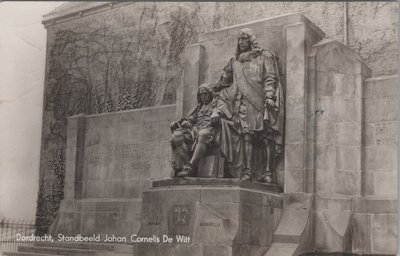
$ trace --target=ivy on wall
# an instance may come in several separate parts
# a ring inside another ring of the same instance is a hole
[[[60,203],[63,197],[63,192],[65,175],[65,171],[63,153],[60,151],[56,151],[52,157],[52,160],[48,163],[50,168],[53,172],[55,178],[54,182],[50,188],[49,188],[42,178],[39,188],[38,199],[38,207],[41,207],[41,211],[37,211],[36,216],[36,235],[42,235],[48,233],[48,228],[52,223],[56,216],[57,210],[59,209]],[[50,193],[45,193],[49,190]]]
[[[171,8],[167,14],[159,11],[156,3],[148,3],[139,11],[132,12],[124,11],[128,8],[95,14],[90,21],[79,20],[53,29],[48,45],[45,93],[41,169],[41,175],[37,205],[36,223],[38,236],[47,233],[62,200],[65,174],[65,158],[67,135],[67,118],[80,113],[94,114],[133,109],[150,106],[174,103],[176,99],[176,90],[180,83],[183,70],[182,63],[182,54],[187,44],[191,43],[196,32],[192,23],[197,19],[196,9]],[[159,16],[167,21],[161,24]]]

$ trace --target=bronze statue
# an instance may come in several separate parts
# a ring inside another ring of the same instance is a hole
[[[241,174],[241,179],[246,180],[251,180],[255,177],[259,182],[276,183],[275,164],[276,156],[281,153],[284,118],[284,98],[283,91],[278,70],[277,56],[270,52],[259,47],[257,43],[256,38],[252,30],[246,28],[239,31],[235,57],[231,58],[223,70],[224,71],[220,79],[215,85],[214,90],[221,91],[221,98],[230,108],[234,128],[242,137],[242,146],[244,153],[244,159],[243,168]]]
[[[232,116],[223,102],[215,95],[211,86],[207,84],[203,84],[198,88],[197,99],[198,103],[196,107],[190,111],[188,115],[178,121],[173,122],[170,127],[172,132],[171,147],[172,145],[172,166],[178,177],[195,176],[195,172],[198,163],[201,158],[209,154],[222,154],[227,161],[232,161],[233,156],[230,154],[229,143],[225,140],[230,140],[236,136],[230,132],[233,130],[227,126],[232,123],[228,121]]]

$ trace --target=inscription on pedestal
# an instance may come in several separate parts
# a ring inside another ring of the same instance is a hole
[[[169,147],[168,141],[160,141],[158,142],[153,142],[125,144],[118,145],[114,144],[99,144],[92,146],[86,148],[84,153],[85,159],[84,165],[85,179],[91,180],[92,182],[97,181],[119,180],[126,183],[130,180],[138,180],[150,178],[161,170],[167,168],[169,164],[170,153],[165,149]],[[136,191],[140,188],[137,186],[134,188],[126,188]]]
[[[160,150],[164,148],[163,147],[164,142],[153,142],[149,143],[140,143],[117,145],[106,145],[87,147],[85,157],[89,163],[95,163],[100,161],[104,159],[104,161],[115,159],[114,160],[126,159],[129,158],[129,159],[138,161],[139,160],[143,161],[157,159],[164,156],[168,155],[168,152],[165,153],[165,150]]]
[[[203,223],[202,221],[199,225],[199,226],[214,227],[219,227],[222,225],[219,223],[215,222],[211,222],[204,221]]]
[[[385,122],[383,123],[377,123],[376,126],[376,144],[379,145],[397,144],[397,138],[396,140],[397,130],[397,123],[395,122]]]
[[[213,208],[210,207],[210,206],[200,202],[197,203],[196,212],[197,216],[194,228],[193,237],[193,242],[200,241],[204,241],[212,243],[219,242],[225,242],[226,233],[224,229],[224,221],[225,223],[229,220],[224,216],[222,215]]]

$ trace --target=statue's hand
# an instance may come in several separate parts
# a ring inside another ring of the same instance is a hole
[[[191,128],[192,126],[192,124],[188,121],[186,120],[182,122],[181,125],[183,128]]]
[[[171,131],[173,131],[179,128],[179,122],[177,121],[175,121],[171,123],[170,127]]]
[[[265,106],[269,109],[273,108],[275,103],[272,99],[266,99],[265,102]]]
[[[219,124],[221,118],[219,114],[220,113],[214,112],[213,112],[211,116],[211,124],[214,125]]]

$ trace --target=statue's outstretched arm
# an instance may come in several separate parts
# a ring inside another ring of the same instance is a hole
[[[216,84],[214,86],[214,91],[218,92],[227,87],[231,86],[233,82],[233,73],[232,62],[234,61],[233,57],[225,66],[223,69],[223,72],[220,78]]]

